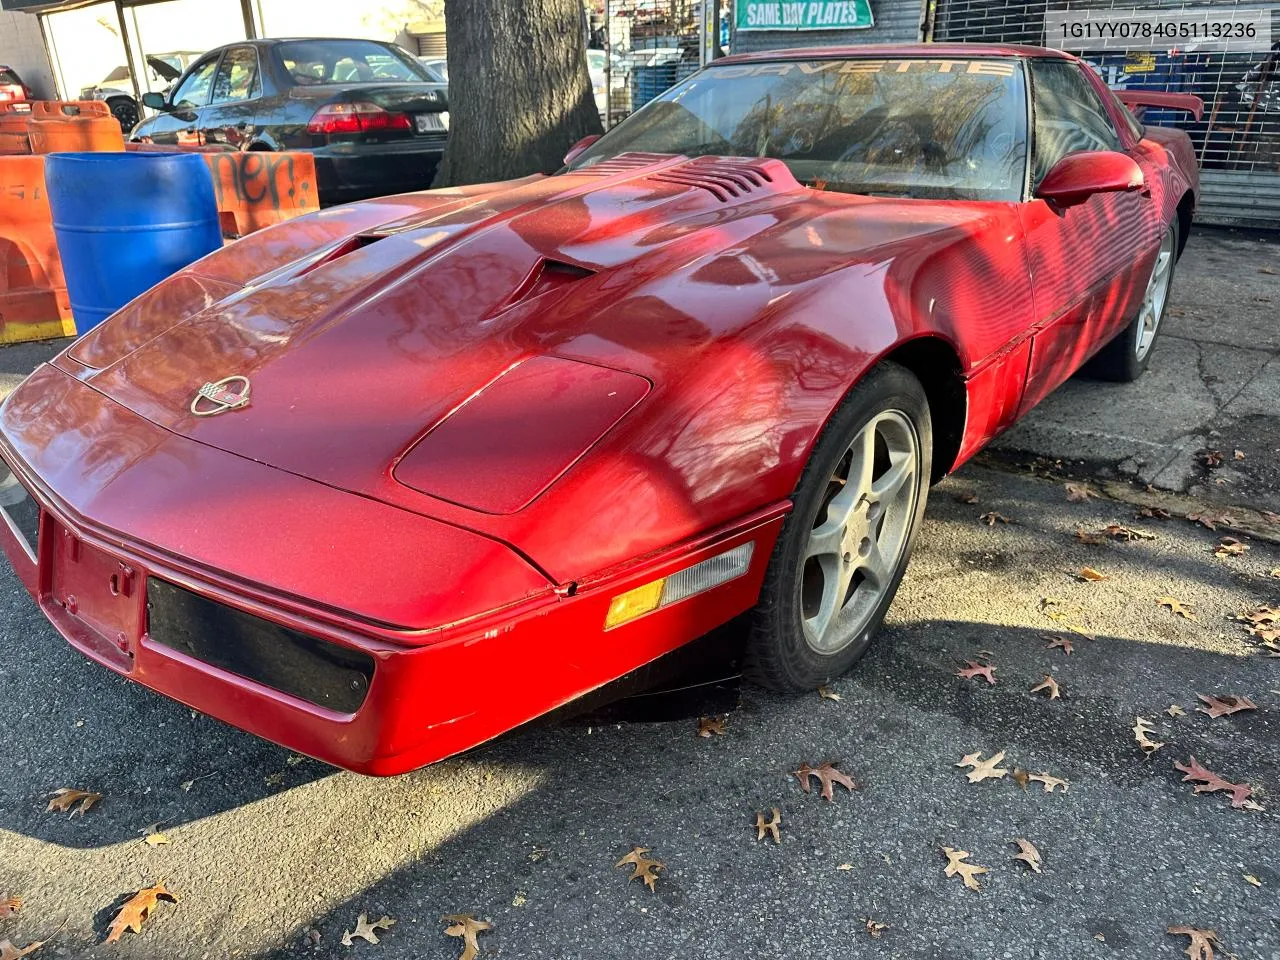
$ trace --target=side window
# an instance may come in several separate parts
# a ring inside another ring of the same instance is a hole
[[[220,67],[213,83],[212,103],[236,102],[248,100],[257,95],[257,86],[258,64],[256,52],[253,47],[241,47],[228,50],[224,56]]]
[[[207,104],[214,74],[219,58],[215,55],[197,65],[174,94],[171,102],[176,106],[199,107]]]
[[[1120,150],[1119,139],[1100,98],[1075,63],[1064,61],[1032,60],[1031,64],[1034,114],[1034,159],[1033,188],[1039,183],[1057,161],[1071,153],[1090,150]]]

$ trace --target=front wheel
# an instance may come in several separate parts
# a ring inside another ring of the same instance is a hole
[[[1098,352],[1085,368],[1085,374],[1099,379],[1131,383],[1143,374],[1148,364],[1166,308],[1172,283],[1179,242],[1179,225],[1176,218],[1164,234],[1136,317],[1124,330]]]
[[[873,369],[844,399],[821,434],[793,496],[794,507],[783,526],[770,561],[758,605],[752,613],[745,663],[746,676],[762,685],[778,691],[808,691],[847,671],[864,653],[886,613],[906,569],[916,529],[925,508],[931,468],[932,440],[930,410],[920,382],[898,364],[884,363]]]

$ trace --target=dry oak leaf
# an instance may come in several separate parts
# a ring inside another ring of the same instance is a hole
[[[384,915],[378,920],[369,922],[366,914],[362,913],[358,917],[356,926],[353,931],[344,931],[341,942],[344,946],[352,946],[355,937],[361,938],[372,944],[379,944],[379,939],[375,932],[380,929],[387,929],[396,923],[395,919]]]
[[[1172,717],[1185,716],[1186,714],[1185,710],[1180,706],[1176,704],[1171,704],[1164,712]]]
[[[122,905],[111,923],[105,942],[110,943],[118,941],[125,931],[131,931],[136,934],[140,934],[142,925],[162,899],[177,903],[178,897],[161,884],[145,888],[139,891]]]
[[[1127,542],[1132,542],[1138,540],[1155,540],[1155,536],[1129,527],[1117,524],[1110,524],[1102,530],[1109,537]]]
[[[1042,873],[1041,865],[1043,861],[1038,850],[1030,841],[1020,837],[1013,839],[1020,849],[1018,854],[1014,855],[1013,859],[1025,863],[1027,867],[1036,873]]]
[[[833,801],[833,784],[838,783],[850,791],[856,790],[858,786],[856,782],[833,766],[830,762],[825,762],[817,768],[812,768],[806,763],[793,773],[805,793],[810,793],[810,777],[816,777],[822,785],[821,796],[830,802]]]
[[[1153,731],[1150,722],[1138,716],[1135,721],[1135,725],[1131,728],[1135,737],[1135,741],[1142,750],[1146,756],[1150,756],[1167,744],[1163,742],[1151,740],[1148,735]]]
[[[995,511],[990,511],[979,516],[979,521],[990,527],[994,527],[997,522],[1006,524],[1010,524],[1011,520],[1003,515]]]
[[[473,960],[479,954],[479,946],[477,940],[478,933],[492,929],[493,925],[488,922],[475,919],[472,915],[466,914],[443,915],[442,922],[450,924],[444,931],[447,936],[463,938],[464,944],[463,951],[458,960]]]
[[[1249,785],[1231,783],[1201,765],[1192,755],[1186,766],[1174,761],[1174,768],[1185,774],[1182,782],[1201,781],[1194,786],[1194,793],[1199,794],[1223,791],[1229,794],[1233,809],[1263,810],[1262,806],[1249,798],[1254,791]]]
[[[51,797],[45,811],[70,811],[69,818],[78,815],[82,816],[97,802],[102,798],[102,794],[65,787],[48,794]]]
[[[877,939],[881,937],[884,931],[888,929],[888,925],[883,923],[878,922],[871,918],[864,918],[866,932],[873,938]]]
[[[1186,514],[1186,519],[1193,522],[1197,522],[1214,532],[1219,524],[1229,526],[1234,525],[1235,519],[1229,515],[1222,513],[1215,513],[1207,511]]]
[[[1191,960],[1214,960],[1215,956],[1213,946],[1218,940],[1216,932],[1212,930],[1204,930],[1183,926],[1171,926],[1167,928],[1167,934],[1175,936],[1186,936],[1190,938],[1190,943],[1185,952]]]
[[[757,812],[756,818],[757,842],[762,841],[767,831],[771,834],[776,844],[780,844],[780,827],[781,823],[779,807],[772,807],[772,819],[766,822],[762,812]]]
[[[993,675],[995,667],[993,664],[982,664],[975,661],[969,660],[964,668],[960,669],[955,675],[960,678],[969,679],[984,678],[991,686],[997,682]]]
[[[1029,692],[1034,693],[1043,691],[1047,691],[1049,700],[1060,698],[1060,690],[1057,681],[1050,675],[1046,673],[1040,683],[1032,687]]]
[[[1095,494],[1088,484],[1067,482],[1064,486],[1067,496],[1068,502],[1085,502]]]
[[[1091,567],[1084,567],[1075,575],[1081,580],[1087,582],[1098,582],[1109,579],[1106,575]]]
[[[725,729],[726,719],[722,717],[718,718],[710,717],[703,717],[699,719],[697,735],[703,738],[709,738],[714,735],[722,737],[725,733]]]
[[[1197,694],[1198,698],[1204,702],[1202,706],[1197,707],[1197,712],[1203,712],[1213,719],[1238,712],[1257,709],[1257,705],[1249,697],[1225,695],[1220,697]]]
[[[43,946],[46,941],[35,941],[22,948],[16,947],[8,938],[0,942],[0,960],[18,960],[32,954]]]
[[[1236,619],[1255,625],[1274,624],[1280,622],[1280,611],[1270,606],[1260,606],[1237,616]]]
[[[1222,538],[1217,546],[1213,550],[1214,555],[1222,558],[1241,555],[1248,551],[1250,547],[1234,537],[1227,536]]]
[[[0,919],[7,919],[12,917],[19,913],[23,904],[23,899],[16,896],[0,899]]]
[[[1074,648],[1073,643],[1070,638],[1066,638],[1058,636],[1049,636],[1045,637],[1050,641],[1047,646],[1047,649],[1062,649],[1065,655],[1071,655]]]
[[[976,876],[989,872],[987,867],[963,862],[970,854],[966,851],[961,851],[945,846],[940,849],[948,859],[948,863],[945,869],[945,876],[950,877],[959,875],[965,887],[975,891],[981,890]]]
[[[838,702],[842,699],[841,695],[828,686],[821,686],[816,690],[821,699],[826,699]]]
[[[1158,507],[1141,507],[1136,515],[1139,518],[1167,520],[1172,518],[1172,514],[1166,509]]]
[[[1191,608],[1183,604],[1175,598],[1170,596],[1163,596],[1157,599],[1158,605],[1168,608],[1174,614],[1188,620],[1197,621],[1197,617]]]
[[[1011,777],[1017,785],[1025,791],[1030,778],[1030,773],[1023,768],[1015,766],[1013,771]]]
[[[1010,770],[997,766],[1005,759],[1005,751],[1000,751],[987,760],[981,760],[982,751],[978,751],[962,757],[954,766],[962,768],[967,767],[971,768],[966,775],[969,783],[976,783],[989,778],[1003,778]]]
[[[1068,791],[1069,787],[1068,782],[1062,779],[1054,777],[1046,773],[1031,774],[1027,777],[1027,781],[1038,782],[1043,785],[1044,792],[1053,793],[1055,787],[1061,787],[1064,793]]]
[[[1079,542],[1090,545],[1100,545],[1107,542],[1108,538],[1104,532],[1090,532],[1086,531],[1082,528],[1077,528],[1075,532],[1075,537]]]
[[[636,847],[615,864],[615,868],[631,865],[634,873],[627,879],[632,880],[639,878],[654,892],[657,878],[657,872],[664,868],[664,864],[658,861],[646,858],[644,854],[648,852],[650,848]]]

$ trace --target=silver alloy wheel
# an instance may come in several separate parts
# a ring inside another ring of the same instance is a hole
[[[806,546],[800,573],[801,620],[806,643],[823,656],[837,653],[858,637],[871,620],[883,595],[890,589],[907,543],[918,495],[917,475],[921,463],[920,442],[914,425],[905,413],[893,409],[880,412],[862,427],[837,464]]]
[[[1164,235],[1142,302],[1135,344],[1136,356],[1139,362],[1143,361],[1149,353],[1162,318],[1171,283],[1174,254],[1174,232],[1171,226]]]

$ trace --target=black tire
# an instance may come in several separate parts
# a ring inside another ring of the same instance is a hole
[[[120,124],[123,132],[127,137],[133,129],[141,120],[137,104],[131,98],[117,98],[108,102],[112,114]]]
[[[887,361],[872,369],[846,396],[823,429],[793,496],[794,509],[786,519],[773,551],[757,605],[749,615],[750,625],[744,660],[744,675],[758,684],[780,692],[800,692],[813,689],[844,673],[863,655],[883,619],[904,575],[927,498],[931,471],[932,433],[930,410],[922,385],[909,370]],[[806,639],[802,625],[802,559],[820,510],[826,510],[829,482],[854,438],[876,415],[892,409],[903,413],[914,428],[919,445],[919,467],[914,478],[915,498],[903,547],[885,591],[868,619],[844,647],[828,655],[815,650]]]
[[[1159,338],[1164,316],[1167,312],[1168,294],[1167,289],[1163,309],[1153,337],[1145,353],[1139,358],[1136,345],[1143,312],[1141,303],[1134,318],[1083,367],[1082,374],[1093,379],[1116,382],[1132,382],[1138,379],[1146,370]],[[1180,224],[1176,215],[1167,232],[1171,236],[1173,256],[1170,262],[1166,283],[1171,291],[1180,245]]]

